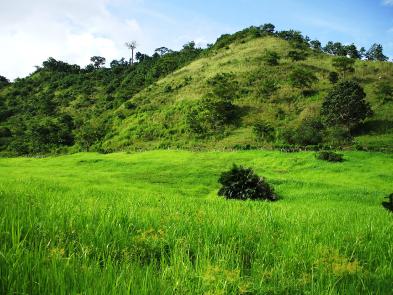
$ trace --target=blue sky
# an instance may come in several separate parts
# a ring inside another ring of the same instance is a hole
[[[0,2],[0,74],[12,79],[25,76],[33,71],[35,65],[39,65],[50,56],[72,63],[87,65],[90,56],[99,55],[106,57],[108,61],[130,55],[124,45],[125,41],[136,40],[138,44],[138,50],[151,54],[156,47],[165,46],[178,50],[185,42],[193,40],[202,45],[213,42],[223,33],[231,33],[249,26],[272,22],[279,30],[290,29],[299,30],[313,39],[317,37],[323,44],[330,40],[351,43],[368,48],[373,43],[380,43],[384,46],[385,54],[393,59],[393,0],[353,0],[341,1],[299,0],[295,1],[283,0],[244,0],[232,1],[204,0],[194,1],[168,0],[162,1],[152,0],[18,0]]]

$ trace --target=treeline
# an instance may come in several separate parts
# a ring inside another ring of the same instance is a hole
[[[135,54],[135,62],[124,59],[110,61],[109,67],[105,67],[106,58],[98,56],[92,56],[90,64],[83,68],[51,58],[47,60],[29,76],[10,83],[5,77],[0,76],[0,152],[19,155],[87,150],[99,150],[103,142],[113,136],[113,128],[118,118],[123,119],[128,116],[147,117],[144,108],[148,102],[130,100],[140,91],[152,85],[157,81],[201,56],[213,54],[219,49],[228,48],[233,42],[245,42],[249,39],[271,36],[288,41],[292,49],[284,57],[273,51],[265,52],[263,58],[266,65],[272,67],[279,65],[282,58],[290,58],[295,64],[286,78],[293,89],[298,89],[304,96],[313,91],[312,86],[318,80],[313,70],[295,63],[306,59],[311,52],[324,53],[336,56],[332,64],[337,71],[329,74],[329,80],[333,84],[354,71],[354,59],[362,59],[386,61],[381,44],[374,44],[367,52],[364,48],[358,49],[354,44],[344,45],[338,42],[329,42],[324,46],[317,40],[312,40],[295,30],[277,31],[272,23],[257,27],[253,26],[231,35],[223,35],[205,49],[197,48],[194,42],[186,43],[180,51],[174,51],[164,47],[157,48],[152,56],[139,52]],[[241,86],[232,73],[223,73],[210,79],[207,86],[212,92],[202,100],[192,105],[183,112],[187,126],[197,140],[224,132],[227,125],[239,126],[242,110],[233,102],[243,95]],[[256,81],[251,78],[248,92],[255,92],[257,96],[268,98],[276,95],[282,86],[281,82],[268,77],[263,77]],[[293,130],[281,133],[288,143],[314,144],[321,126],[319,121],[307,121],[296,133],[300,135],[310,134],[309,139],[295,139]],[[253,128],[258,138],[272,141],[278,132],[266,122],[257,122]],[[388,83],[379,88],[388,100],[393,91]],[[175,90],[168,84],[163,91],[168,94]],[[188,77],[182,85],[190,84],[193,77]]]
[[[0,151],[6,151],[20,155],[25,154],[47,153],[59,151],[63,148],[74,146],[78,149],[87,150],[103,139],[109,132],[113,119],[113,113],[118,107],[144,88],[197,58],[204,51],[196,47],[194,42],[186,43],[180,51],[173,51],[163,47],[157,49],[152,56],[138,52],[136,56],[137,63],[132,64],[124,59],[111,61],[110,68],[104,68],[105,58],[101,57],[91,57],[92,63],[83,68],[50,58],[39,67],[28,77],[21,79],[16,79],[14,83],[10,83],[5,77],[0,77]]]
[[[226,47],[235,41],[243,39],[247,37],[253,37],[274,36],[290,42],[299,49],[310,48],[316,51],[325,53],[330,55],[341,56],[345,56],[356,59],[361,59],[383,61],[388,61],[388,57],[383,54],[383,45],[375,43],[367,50],[362,46],[359,50],[355,44],[345,45],[340,42],[329,41],[324,47],[319,40],[311,40],[308,36],[304,36],[300,31],[290,30],[276,31],[276,27],[270,23],[259,26],[252,26],[234,34],[225,34],[220,37],[215,44],[210,46],[217,49]]]

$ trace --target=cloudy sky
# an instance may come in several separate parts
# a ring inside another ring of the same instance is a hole
[[[158,47],[165,46],[178,50],[184,43],[193,40],[202,46],[213,41],[222,34],[234,32],[245,27],[271,22],[280,30],[294,28],[313,38],[318,38],[324,43],[330,40],[356,44],[368,48],[374,41],[383,44],[386,54],[393,58],[393,0],[274,0],[122,0],[0,0],[0,74],[9,78],[23,77],[34,71],[34,66],[39,65],[50,56],[71,63],[76,63],[83,66],[89,63],[89,58],[94,55],[104,56],[109,61],[130,55],[124,45],[126,41],[137,40],[139,51],[150,54]]]

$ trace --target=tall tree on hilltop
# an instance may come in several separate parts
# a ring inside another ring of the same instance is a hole
[[[132,40],[134,41],[128,42],[126,42],[125,45],[127,48],[131,50],[131,57],[130,62],[131,60],[131,65],[135,64],[134,63],[134,51],[137,47],[137,45],[136,41]]]

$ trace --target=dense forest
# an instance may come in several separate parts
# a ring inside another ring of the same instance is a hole
[[[393,66],[384,55],[382,45],[374,44],[367,50],[353,44],[345,45],[338,42],[329,42],[324,46],[317,40],[313,40],[294,30],[276,31],[274,25],[266,24],[259,27],[251,27],[231,35],[223,35],[204,49],[196,47],[194,42],[186,43],[180,51],[173,51],[165,47],[158,48],[152,56],[138,52],[135,55],[135,62],[124,59],[111,61],[109,67],[105,67],[105,58],[97,56],[91,58],[91,64],[84,68],[49,58],[29,76],[11,82],[0,75],[0,152],[4,155],[24,155],[88,151],[108,152],[122,150],[162,148],[280,148],[285,147],[324,148],[331,147],[393,150],[393,70]]]

